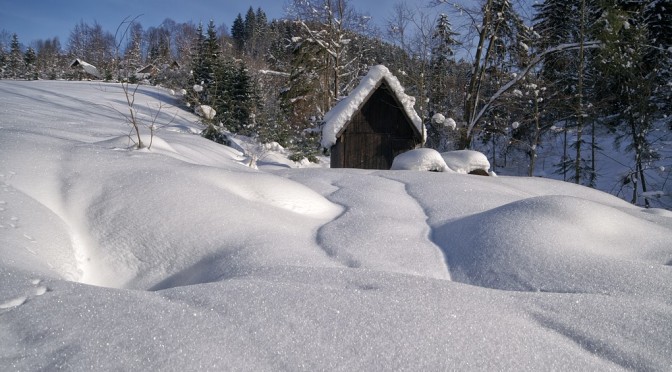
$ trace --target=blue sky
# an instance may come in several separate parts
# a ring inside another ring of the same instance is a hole
[[[160,25],[165,18],[170,18],[177,22],[185,22],[190,21],[207,23],[211,18],[218,25],[224,23],[230,27],[238,13],[244,14],[251,5],[255,9],[261,7],[270,19],[283,17],[286,0],[252,0],[248,1],[232,0],[137,0],[133,1],[125,0],[0,0],[0,29],[17,34],[21,43],[27,46],[39,39],[46,39],[58,36],[64,48],[67,44],[69,34],[73,27],[81,20],[89,24],[100,23],[106,31],[113,33],[125,17],[143,14],[139,20],[145,29]],[[359,11],[371,15],[376,23],[381,23],[391,12],[393,5],[400,0],[351,0],[349,4]]]

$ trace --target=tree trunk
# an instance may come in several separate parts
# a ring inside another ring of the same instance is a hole
[[[575,171],[574,178],[575,184],[580,184],[581,180],[582,165],[581,163],[582,135],[585,115],[583,107],[583,84],[585,63],[584,58],[585,23],[585,0],[581,0],[580,21],[580,33],[579,62],[577,91],[577,121],[576,144]]]

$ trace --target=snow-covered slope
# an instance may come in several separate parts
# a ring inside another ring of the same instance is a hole
[[[198,137],[198,118],[173,106],[176,102],[167,92],[142,86],[136,99],[146,118],[162,102],[159,128],[150,150],[129,150],[129,129],[121,115],[125,100],[118,85],[74,82],[0,82],[0,370],[474,370],[541,370],[670,369],[672,358],[672,213],[661,210],[641,210],[605,193],[567,183],[538,178],[482,177],[453,173],[281,167],[276,160],[249,169],[242,153]]]

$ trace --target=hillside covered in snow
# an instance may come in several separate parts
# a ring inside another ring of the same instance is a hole
[[[128,109],[120,85],[91,82],[37,81],[0,81],[0,370],[404,370],[669,370],[672,366],[672,211],[636,207],[608,194],[573,184],[541,178],[475,176],[452,172],[378,171],[305,167],[287,160],[278,147],[256,152],[258,170],[249,166],[248,154],[201,138],[198,117],[179,108],[178,100],[167,91],[140,86],[135,98],[141,121],[155,124],[155,135],[141,125],[145,149],[135,150],[124,116]]]

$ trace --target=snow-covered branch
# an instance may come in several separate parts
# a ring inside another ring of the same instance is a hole
[[[492,95],[479,111],[471,120],[468,124],[467,131],[467,136],[470,136],[475,126],[481,118],[492,106],[500,97],[519,82],[524,79],[531,70],[534,67],[550,54],[571,50],[575,50],[581,48],[581,43],[565,43],[547,49],[535,56],[526,67],[511,80],[501,87],[497,92]],[[603,44],[598,41],[592,41],[583,43],[583,48],[597,48]]]

